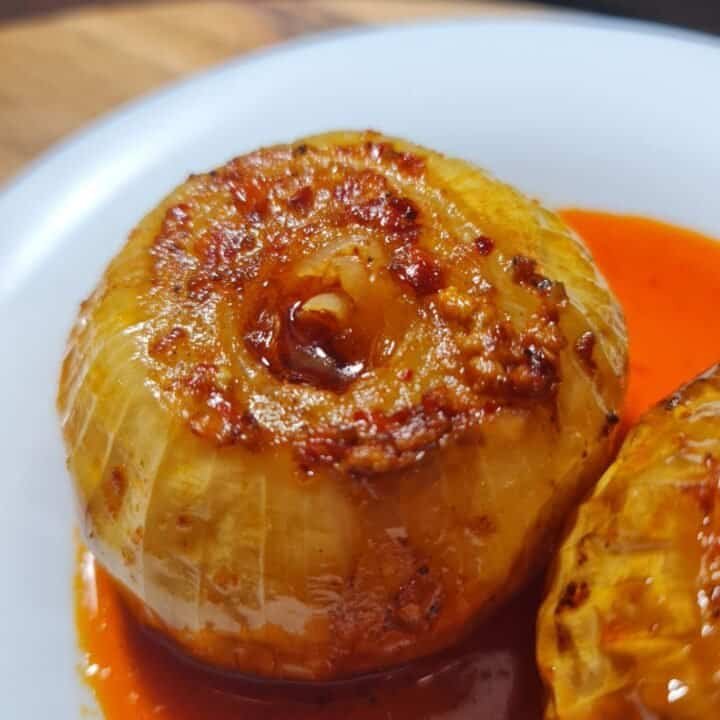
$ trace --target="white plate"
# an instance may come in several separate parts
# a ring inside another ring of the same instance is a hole
[[[574,18],[541,20],[477,20],[331,34],[230,63],[121,110],[48,154],[0,195],[0,454],[3,470],[0,515],[0,717],[9,720],[76,720],[85,695],[75,669],[77,658],[71,607],[73,510],[53,406],[56,378],[64,339],[76,308],[137,219],[190,171],[208,168],[251,148],[330,128],[378,128],[477,162],[553,205],[573,205],[646,213],[720,235],[720,44],[703,36],[662,31],[644,25]]]

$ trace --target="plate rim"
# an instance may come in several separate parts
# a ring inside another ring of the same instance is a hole
[[[556,9],[535,9],[531,8],[509,15],[421,18],[395,22],[345,26],[305,34],[253,49],[183,75],[139,94],[105,111],[62,136],[0,183],[0,205],[44,170],[45,166],[62,154],[71,150],[82,140],[99,134],[115,123],[153,103],[163,101],[181,92],[194,83],[265,62],[268,59],[301,51],[309,47],[326,46],[344,39],[376,35],[413,32],[417,30],[441,30],[469,24],[481,26],[500,26],[533,24],[594,31],[601,30],[661,38],[720,52],[720,37],[703,31],[674,26],[648,20],[603,15],[591,12]]]

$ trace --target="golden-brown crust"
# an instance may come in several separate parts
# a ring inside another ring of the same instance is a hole
[[[485,267],[495,243],[480,233],[469,242],[453,235],[454,222],[443,209],[423,206],[426,160],[412,153],[395,151],[388,142],[367,141],[321,149],[308,144],[270,148],[234,160],[215,171],[191,179],[181,201],[169,206],[151,245],[152,271],[146,309],[158,328],[148,337],[147,358],[159,392],[196,434],[220,445],[243,443],[260,450],[272,443],[293,446],[305,471],[318,461],[363,474],[406,468],[436,445],[482,424],[489,409],[541,401],[551,404],[560,375],[557,352],[567,344],[558,318],[568,302],[562,284],[541,275],[533,258],[515,254],[505,265],[510,280],[538,299],[537,310],[523,327],[499,310]],[[400,326],[349,328],[354,337],[338,340],[339,330],[334,326],[298,329],[295,314],[302,302],[319,293],[343,291],[337,278],[297,277],[298,266],[318,251],[318,238],[353,238],[377,248],[381,257],[369,257],[364,272],[381,275],[392,290],[377,286],[375,302],[403,302],[408,309]],[[341,413],[321,411],[336,401],[330,393],[347,393],[350,385],[362,379],[363,395],[384,393],[374,368],[393,364],[392,353],[379,359],[370,346],[397,342],[412,323],[428,326],[427,344],[443,337],[443,351],[427,359],[443,365],[443,380],[415,386],[412,402],[389,412],[349,399]],[[252,396],[278,393],[287,382],[300,384],[294,404],[285,409],[282,426],[257,416],[252,407]],[[445,234],[459,258],[452,262],[433,247],[434,239]],[[243,365],[254,362],[264,366],[251,381]],[[419,197],[408,197],[404,184],[420,190]]]

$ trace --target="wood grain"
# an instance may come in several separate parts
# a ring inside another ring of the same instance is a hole
[[[163,2],[84,9],[0,26],[0,183],[55,141],[109,109],[158,86],[238,54],[303,34],[343,26],[445,16],[449,17],[533,11],[533,6],[447,0],[241,0],[234,2]]]

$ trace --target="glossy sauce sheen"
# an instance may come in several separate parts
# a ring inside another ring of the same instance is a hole
[[[269,685],[231,680],[195,669],[150,638],[127,615],[112,582],[94,562],[90,554],[82,552],[77,583],[77,619],[81,647],[85,654],[82,670],[108,720],[248,720],[277,718],[397,720],[539,720],[542,714],[539,682],[534,667],[534,618],[540,594],[537,588],[527,592],[448,655],[416,663],[413,667],[354,684],[308,687]],[[572,210],[562,215],[584,238],[626,311],[631,347],[630,389],[623,419],[629,425],[644,409],[720,358],[720,317],[715,306],[720,293],[720,246],[694,233],[646,219]]]

